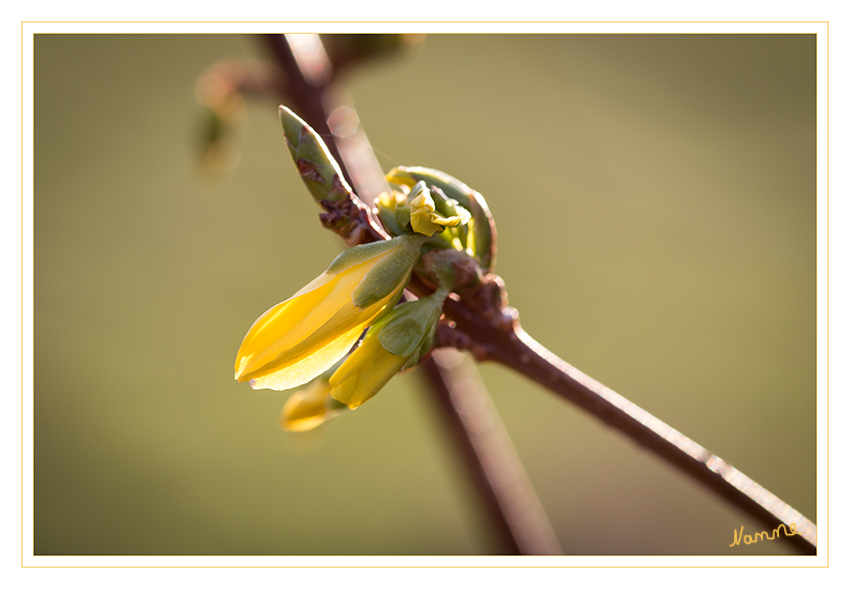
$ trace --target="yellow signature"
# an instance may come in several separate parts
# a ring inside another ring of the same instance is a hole
[[[797,535],[796,528],[796,524],[791,523],[790,526],[790,533],[784,524],[780,524],[776,529],[769,532],[758,532],[753,535],[743,533],[744,526],[741,526],[740,530],[733,530],[733,543],[729,545],[731,547],[740,545],[742,541],[747,545],[756,543],[762,540],[773,540],[778,537],[780,527],[786,536],[790,536]]]

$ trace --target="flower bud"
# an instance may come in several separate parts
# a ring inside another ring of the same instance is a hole
[[[409,198],[411,228],[416,232],[431,237],[435,232],[442,231],[447,227],[456,227],[462,222],[468,222],[470,218],[469,213],[464,210],[465,215],[456,215],[447,217],[436,210],[436,205],[430,191],[423,182],[418,182],[414,187]]]
[[[330,378],[331,392],[332,397],[354,409],[371,398],[400,370],[411,367],[431,348],[435,329],[442,312],[442,305],[448,290],[439,290],[433,295],[398,306],[372,327],[361,343],[342,364]]]
[[[240,347],[235,364],[236,378],[239,382],[250,381],[253,388],[289,389],[308,382],[329,368],[349,351],[365,329],[394,307],[410,278],[413,267],[419,259],[421,245],[425,237],[408,235],[390,240],[353,247],[340,254],[325,272],[289,299],[275,306],[260,317],[249,330]]]
[[[495,262],[496,240],[495,222],[482,195],[457,179],[441,171],[422,167],[408,167],[400,166],[391,170],[385,177],[389,183],[412,188],[419,182],[424,182],[429,187],[439,189],[447,199],[454,200],[471,213],[472,219],[469,223],[469,233],[460,244],[470,251],[485,271],[491,271]],[[441,212],[439,204],[436,211]]]

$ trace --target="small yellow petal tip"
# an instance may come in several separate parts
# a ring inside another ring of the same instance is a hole
[[[286,431],[299,432],[312,430],[339,413],[340,407],[330,396],[331,387],[326,380],[318,379],[306,388],[293,394],[285,404],[279,418],[279,426]]]

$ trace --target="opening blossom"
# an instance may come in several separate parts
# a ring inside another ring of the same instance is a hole
[[[415,232],[430,236],[439,231],[443,231],[447,227],[456,227],[462,223],[467,223],[471,215],[464,209],[460,209],[461,214],[445,216],[436,211],[436,206],[434,200],[424,182],[418,182],[414,188],[409,199],[410,207],[410,225]]]
[[[414,265],[418,260],[422,237],[410,235],[348,249],[339,256],[326,271],[290,298],[268,310],[253,325],[242,341],[235,363],[235,379],[240,382],[249,381],[254,389],[288,390],[308,382],[327,370],[348,352],[366,328],[395,305],[409,280]]]

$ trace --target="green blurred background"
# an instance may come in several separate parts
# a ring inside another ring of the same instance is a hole
[[[215,182],[198,172],[199,107],[192,93],[204,68],[225,58],[265,57],[263,43],[241,35],[39,35],[35,43],[35,554],[487,554],[499,548],[417,374],[400,375],[369,404],[306,435],[281,432],[275,422],[287,393],[254,390],[233,381],[233,361],[241,339],[257,316],[322,272],[340,249],[338,240],[319,226],[316,208],[294,171],[277,123],[275,102],[250,106],[241,162],[230,176]],[[396,164],[434,166],[458,177],[485,195],[499,225],[499,271],[527,331],[549,349],[729,461],[810,518],[816,519],[816,164],[815,43],[814,35],[431,35],[418,50],[364,67],[347,79],[361,121],[386,170]],[[730,548],[733,528],[763,528],[617,434],[550,393],[497,365],[481,365],[481,372],[567,554],[782,554],[787,549],[777,541]]]

